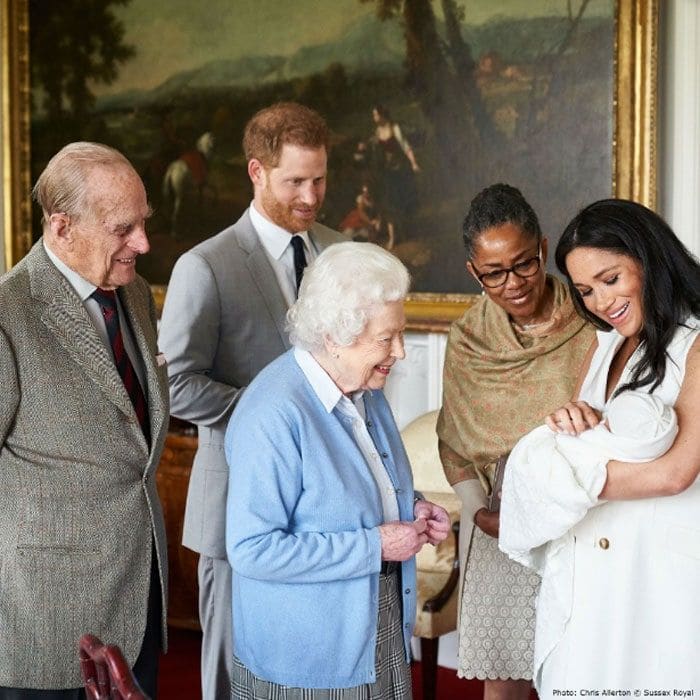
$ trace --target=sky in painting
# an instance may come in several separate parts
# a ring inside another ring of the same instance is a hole
[[[362,3],[358,0],[250,0],[208,0],[206,4],[187,0],[131,0],[130,4],[115,9],[115,13],[123,22],[127,30],[125,41],[137,47],[138,55],[121,67],[119,79],[109,86],[95,86],[96,94],[103,95],[131,89],[149,89],[157,86],[174,73],[200,66],[208,61],[222,59],[234,59],[252,55],[289,55],[300,47],[318,44],[342,35],[346,28],[359,19],[374,12],[374,3]],[[576,11],[582,0],[468,0],[463,4],[467,7],[466,22],[480,24],[499,15],[521,18],[566,14],[568,4]],[[613,0],[590,0],[585,16],[610,15]],[[438,14],[440,4],[436,2],[435,9]]]

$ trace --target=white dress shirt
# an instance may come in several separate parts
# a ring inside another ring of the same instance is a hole
[[[368,430],[365,420],[366,416],[363,397],[364,391],[358,391],[353,394],[352,400],[345,396],[309,351],[294,347],[294,356],[296,360],[327,412],[331,413],[336,406],[341,414],[350,419],[354,439],[361,451],[379,489],[385,522],[399,521],[400,517],[396,492],[380,456]]]
[[[91,295],[98,287],[86,280],[62,261],[44,243],[44,248],[49,258],[74,289],[80,298],[100,337],[112,356],[112,349],[107,330],[100,305]],[[137,376],[145,396],[147,396],[144,382],[145,372],[142,358],[133,338],[128,320],[123,310],[118,294],[116,294],[116,299],[120,325],[125,349]]]
[[[293,253],[291,242],[292,234],[286,230],[265,218],[256,208],[252,201],[249,208],[251,221],[265,250],[276,276],[279,287],[289,307],[296,301],[297,292]],[[308,231],[296,233],[303,241],[307,264],[317,257],[318,253]]]

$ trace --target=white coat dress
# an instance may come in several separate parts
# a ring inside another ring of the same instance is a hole
[[[535,650],[535,682],[542,699],[561,696],[561,691],[592,691],[593,697],[605,690],[636,691],[660,691],[693,690],[700,695],[700,479],[684,492],[671,497],[609,502],[594,508],[571,530],[575,543],[570,615],[560,635],[546,634],[548,599],[545,579],[537,606],[537,626]],[[669,347],[665,380],[652,392],[668,405],[675,405],[683,379],[687,355],[700,330],[700,320],[689,319],[689,328],[679,327]],[[623,338],[616,331],[598,333],[598,345],[579,397],[601,411],[606,409],[605,391],[610,364]],[[626,382],[635,359],[633,355],[620,381]]]

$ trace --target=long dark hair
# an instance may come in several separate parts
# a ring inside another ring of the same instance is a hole
[[[641,265],[642,275],[643,326],[640,334],[641,359],[634,368],[630,381],[614,393],[649,385],[652,392],[664,379],[666,367],[666,350],[676,331],[691,315],[700,316],[700,265],[661,217],[646,207],[633,201],[617,199],[605,199],[587,206],[568,224],[556,248],[555,259],[558,268],[566,277],[576,307],[580,315],[602,330],[611,330],[611,326],[587,309],[567,270],[566,257],[575,248],[584,247],[608,250],[636,260]]]

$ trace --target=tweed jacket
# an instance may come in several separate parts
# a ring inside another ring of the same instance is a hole
[[[225,521],[228,475],[228,467],[224,453],[224,437],[228,420],[241,392],[264,367],[290,347],[285,327],[287,306],[264,248],[246,211],[234,225],[196,246],[177,261],[170,280],[161,321],[159,344],[167,359],[172,415],[197,424],[199,440],[189,484],[183,532],[183,544],[193,550],[214,558],[225,559]],[[319,224],[314,224],[309,231],[310,239],[319,251],[336,242],[346,240],[345,236]]]
[[[167,554],[162,511],[154,480],[167,428],[168,407],[166,369],[156,361],[155,309],[147,282],[138,277],[118,292],[143,361],[152,441],[149,448],[113,360],[72,286],[52,264],[40,240],[25,258],[0,279],[0,686],[53,689],[82,687],[76,644],[85,631],[121,646],[130,665],[135,662],[143,642],[153,551],[157,555],[163,601],[163,640],[167,605]]]

